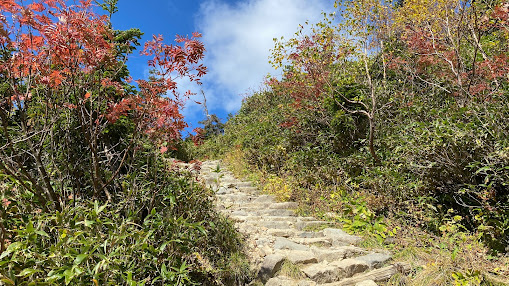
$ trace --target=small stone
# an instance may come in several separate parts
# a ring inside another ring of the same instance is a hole
[[[257,246],[262,246],[266,245],[270,243],[270,242],[271,241],[266,238],[259,238],[261,239],[257,239],[255,242]]]
[[[265,257],[265,258],[258,273],[258,276],[264,283],[274,276],[275,273],[280,270],[285,258],[283,255],[277,254],[273,254]]]
[[[271,247],[267,245],[263,245],[261,249],[265,257],[266,256],[273,254],[273,251]]]
[[[296,243],[285,238],[277,237],[274,245],[274,249],[283,250],[287,249],[290,250],[295,250],[308,251],[309,249],[307,246]]]
[[[228,194],[232,192],[227,189],[228,188],[223,187],[220,187],[216,193],[218,195]]]

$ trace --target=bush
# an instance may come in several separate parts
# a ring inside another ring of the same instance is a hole
[[[58,213],[44,213],[31,202],[31,194],[17,189],[15,185],[2,185],[0,196],[3,200],[2,215],[5,249],[0,256],[0,279],[7,285],[30,285],[34,283],[53,285],[81,285],[85,284],[106,285],[213,285],[230,285],[239,284],[249,278],[249,268],[244,257],[240,236],[229,221],[214,211],[210,190],[205,189],[189,174],[163,172],[163,168],[142,173],[135,173],[121,182],[125,190],[124,197],[113,203],[102,203],[79,198],[75,198]],[[153,177],[152,181],[147,180],[149,176]]]

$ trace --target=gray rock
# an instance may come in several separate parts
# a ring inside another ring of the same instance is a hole
[[[324,237],[324,236],[323,232],[315,232],[301,231],[296,234],[296,237],[305,238],[315,238]]]
[[[271,278],[265,285],[266,286],[316,286],[316,282],[307,280],[295,281],[290,278],[282,276],[278,276],[278,277]]]
[[[255,223],[256,225],[265,227],[269,229],[286,229],[290,228],[291,224],[289,222],[285,221],[260,221]]]
[[[295,285],[298,286],[316,286],[317,284],[316,282],[307,280],[303,280],[305,281],[300,281]]]
[[[216,194],[219,195],[232,194],[233,192],[233,190],[231,189],[229,189],[225,187],[221,187],[217,190]]]
[[[290,286],[295,285],[294,281],[291,280],[291,279],[284,277],[274,277],[270,279],[269,279],[265,285],[266,286]]]
[[[322,237],[306,238],[296,237],[298,238],[292,238],[291,240],[297,243],[307,245],[312,245],[324,247],[329,247],[333,244],[331,244],[331,239],[326,237]]]
[[[283,237],[287,238],[291,236],[294,236],[296,231],[292,229],[268,229],[267,232],[270,235],[277,237]]]
[[[265,257],[265,258],[258,273],[258,276],[261,281],[265,283],[266,282],[271,278],[273,277],[276,272],[280,270],[285,258],[283,255],[277,254],[273,254]]]
[[[355,286],[379,286],[372,280],[365,280],[367,281],[363,281],[355,284]]]
[[[338,274],[337,267],[332,266],[322,263],[318,264],[313,264],[302,269],[303,273],[312,280],[320,284],[333,282],[338,280]]]
[[[329,248],[325,248],[311,247],[311,249],[316,256],[319,262],[326,261],[331,262],[353,257],[367,252],[362,249],[357,247],[351,246],[341,246],[343,247]]]
[[[274,249],[283,250],[296,250],[307,251],[310,249],[306,246],[301,244],[296,243],[285,238],[277,237],[274,245]]]
[[[236,186],[239,188],[246,187],[253,187],[253,186],[251,182],[236,182]]]
[[[254,203],[273,203],[274,201],[273,197],[268,195],[262,195],[251,201]]]
[[[285,250],[287,251],[282,251],[281,254],[285,256],[287,260],[288,260],[294,264],[306,264],[317,263],[318,261],[316,257],[313,252],[309,251],[289,250]]]
[[[327,228],[323,230],[324,235],[333,239],[333,243],[336,245],[352,244],[356,244],[360,242],[362,238],[357,236],[351,235],[340,229],[331,228]]]
[[[274,203],[270,205],[270,208],[275,209],[294,209],[298,207],[298,203],[294,202],[282,202],[280,203]]]
[[[327,223],[321,221],[298,221],[295,225],[298,230],[306,230],[312,228],[318,228],[322,226]]]
[[[258,215],[269,216],[279,216],[284,217],[291,216],[295,216],[295,214],[292,210],[282,209],[261,209],[254,212]]]
[[[249,213],[245,211],[241,210],[238,210],[233,212],[232,211],[231,216],[233,216],[240,217],[238,216],[248,217],[249,215]]]
[[[255,242],[257,246],[262,246],[266,245],[270,243],[270,240],[266,238],[260,238],[255,241]]]
[[[334,266],[338,268],[338,273],[344,274],[340,277],[342,278],[347,278],[351,277],[356,274],[361,273],[369,269],[369,265],[366,262],[354,259],[346,259],[339,261],[335,261],[329,265]]]
[[[355,259],[360,260],[365,262],[369,265],[370,269],[379,268],[383,266],[386,262],[392,258],[391,255],[387,254],[379,253],[371,253],[366,255],[358,257]]]

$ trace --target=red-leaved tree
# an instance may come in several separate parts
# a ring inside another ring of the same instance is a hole
[[[198,39],[201,35],[195,34],[190,38],[177,36],[176,45],[166,45],[161,35],[146,43],[142,54],[150,58],[149,64],[154,70],[149,80],[137,80],[138,91],[129,86],[130,79],[123,60],[128,52],[132,50],[134,41],[121,44],[129,46],[121,49],[107,17],[97,14],[91,0],[83,0],[71,5],[62,0],[38,0],[26,5],[23,1],[3,0],[0,4],[1,15],[0,22],[0,81],[2,93],[0,100],[0,172],[17,182],[27,190],[33,193],[44,209],[59,209],[70,199],[90,195],[96,198],[104,197],[111,201],[112,183],[122,172],[125,165],[136,153],[136,146],[147,139],[164,152],[180,137],[180,133],[186,126],[180,111],[188,94],[180,95],[177,91],[176,79],[184,76],[197,83],[207,70],[200,62],[203,58],[204,46]]]

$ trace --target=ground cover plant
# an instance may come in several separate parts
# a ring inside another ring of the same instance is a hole
[[[191,37],[177,36],[174,44],[168,45],[160,35],[145,44],[141,54],[146,56],[152,71],[149,79],[133,81],[125,64],[128,55],[135,51],[142,33],[137,29],[121,31],[113,29],[109,18],[116,12],[116,0],[102,2],[47,0],[25,2],[10,0],[0,2],[0,200],[0,282],[9,285],[84,285],[189,285],[241,283],[249,275],[242,250],[241,239],[229,222],[214,211],[211,193],[198,184],[193,174],[177,170],[166,158],[167,151],[175,148],[181,140],[181,131],[187,126],[180,111],[189,94],[179,94],[175,80],[185,78],[198,83],[207,70],[202,64],[204,49],[197,32]]]

